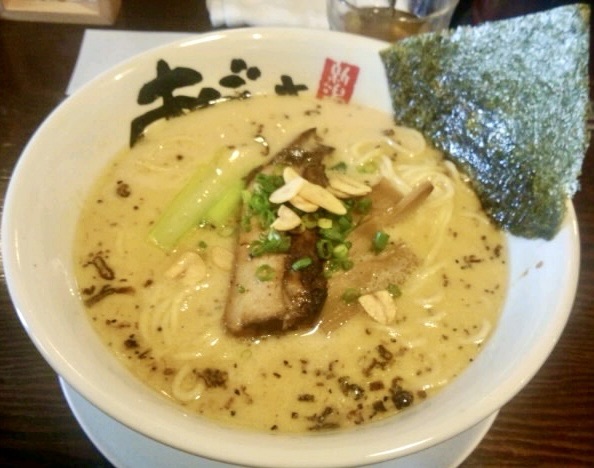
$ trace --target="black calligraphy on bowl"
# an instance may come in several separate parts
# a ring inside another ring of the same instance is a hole
[[[251,94],[247,88],[249,82],[258,80],[261,76],[261,70],[255,66],[249,66],[244,59],[236,58],[231,60],[228,73],[218,80],[219,89],[208,86],[201,87],[196,96],[173,93],[177,89],[200,84],[203,80],[203,75],[197,70],[187,67],[177,67],[173,68],[163,59],[158,61],[156,67],[156,77],[144,84],[139,91],[136,102],[141,105],[149,105],[161,100],[161,105],[146,112],[132,120],[130,132],[130,146],[134,145],[142,136],[146,128],[152,123],[161,119],[167,119],[183,115],[188,112],[211,105],[222,100],[248,98]],[[275,85],[273,91],[279,95],[296,95],[300,92],[309,89],[305,84],[296,84],[289,75],[281,75],[279,84]]]

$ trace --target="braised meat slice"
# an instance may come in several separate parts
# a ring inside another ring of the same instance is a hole
[[[355,228],[349,237],[351,243],[350,254],[356,260],[350,270],[333,274],[328,283],[328,297],[320,316],[320,329],[327,333],[331,333],[361,311],[361,306],[355,301],[345,301],[344,292],[355,288],[361,295],[384,289],[390,284],[401,286],[420,264],[417,257],[404,243],[390,243],[381,253],[375,253],[370,248],[373,233],[395,224],[400,217],[405,216],[414,204],[421,203],[428,195],[433,187],[423,184],[404,196],[383,178],[374,188],[370,195],[372,209],[368,216]]]
[[[316,250],[317,235],[315,231],[304,229],[290,230],[283,234],[291,240],[287,251],[254,255],[250,247],[269,232],[269,226],[264,227],[256,220],[249,220],[249,229],[242,229],[238,237],[229,293],[223,321],[230,332],[239,335],[254,335],[278,332],[311,325],[315,322],[327,296],[327,281],[323,273],[323,263]],[[322,160],[334,149],[323,144],[315,129],[308,129],[272,158],[270,163],[251,172],[248,178],[248,188],[252,189],[258,174],[269,174],[278,165],[290,166],[302,177],[315,184],[325,184],[325,171]],[[244,202],[242,217],[250,214]]]
[[[283,281],[283,289],[285,294],[284,301],[286,309],[285,314],[285,320],[288,324],[299,323],[303,325],[310,325],[317,316],[327,297],[327,281],[323,270],[324,266],[316,251],[316,244],[318,237],[313,230],[305,230],[299,234],[293,235],[290,249],[285,259],[285,265]],[[311,259],[311,263],[296,270],[293,268],[301,259]]]

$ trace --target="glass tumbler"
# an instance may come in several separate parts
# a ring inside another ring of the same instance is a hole
[[[391,42],[399,40],[409,36],[432,31],[436,31],[448,28],[458,0],[327,0],[327,11],[329,24],[331,29],[367,36]]]

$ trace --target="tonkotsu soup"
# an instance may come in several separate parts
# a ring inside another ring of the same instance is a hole
[[[229,425],[257,430],[298,433],[348,428],[389,417],[429,398],[460,374],[473,360],[497,324],[508,281],[505,236],[491,224],[465,177],[414,130],[395,126],[390,115],[369,108],[305,97],[258,96],[219,104],[152,125],[133,147],[118,154],[93,187],[81,211],[74,250],[80,294],[95,329],[109,348],[134,375],[187,411]],[[190,219],[190,229],[180,226]]]

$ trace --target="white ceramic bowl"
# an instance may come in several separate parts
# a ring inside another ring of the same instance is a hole
[[[309,30],[264,28],[223,31],[197,36],[143,54],[98,77],[68,99],[45,121],[27,146],[13,174],[7,195],[2,227],[2,251],[9,290],[22,323],[36,346],[55,371],[96,407],[127,426],[165,444],[201,456],[244,465],[273,466],[331,466],[362,465],[407,455],[444,441],[485,419],[512,398],[533,376],[550,353],[562,331],[571,309],[578,277],[579,253],[578,230],[572,205],[562,229],[552,241],[530,241],[510,237],[510,283],[501,322],[478,358],[460,377],[434,397],[394,418],[353,431],[299,436],[261,434],[229,429],[188,415],[133,378],[99,341],[83,310],[73,275],[72,240],[79,209],[90,185],[107,161],[128,142],[130,121],[152,107],[135,103],[139,88],[156,75],[156,62],[162,58],[172,67],[190,67],[202,73],[203,81],[192,88],[183,88],[183,94],[196,96],[202,87],[221,89],[217,80],[230,73],[230,59],[239,58],[260,69],[262,76],[242,87],[253,92],[272,92],[283,74],[291,77],[294,84],[305,84],[314,95],[319,89],[344,92],[355,69],[359,70],[351,100],[391,112],[385,75],[378,52],[386,43],[341,33]]]

